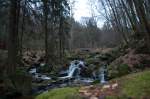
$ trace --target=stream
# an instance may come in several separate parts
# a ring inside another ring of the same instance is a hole
[[[48,89],[58,88],[70,86],[88,85],[89,85],[93,83],[95,79],[91,78],[85,78],[80,75],[81,71],[81,69],[85,69],[86,67],[84,61],[79,60],[75,60],[71,62],[68,69],[69,70],[63,71],[65,73],[61,75],[66,75],[64,76],[57,77],[58,80],[52,82],[46,85],[42,85],[37,87],[38,88],[33,88],[32,91],[33,95],[35,93],[40,93],[50,90]],[[52,78],[46,75],[39,73],[37,73],[37,68],[33,66],[34,67],[28,70],[29,74],[31,74],[33,78],[37,80],[37,83],[41,83],[43,81],[53,80]],[[99,77],[98,78],[101,84],[105,84],[106,83],[105,74],[106,69],[105,66],[102,66],[99,70],[99,75],[98,75]]]

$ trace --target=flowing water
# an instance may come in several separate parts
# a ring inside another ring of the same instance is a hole
[[[106,77],[105,79],[106,71],[106,66],[102,66],[100,69],[100,76],[99,74],[100,81],[101,85],[102,84],[106,83]]]
[[[76,61],[72,61],[67,72],[69,72],[67,74],[69,75],[62,77],[58,77],[62,79],[73,78],[79,78],[80,74],[80,68],[81,70],[80,66],[82,66],[80,65],[84,66],[84,62],[75,60]],[[81,64],[81,63],[82,63],[83,64]]]
[[[62,77],[58,77],[59,80],[53,83],[51,83],[47,85],[43,86],[40,86],[40,89],[39,87],[36,93],[47,91],[49,89],[54,88],[63,87],[71,85],[76,81],[79,83],[86,84],[90,84],[94,81],[93,78],[84,78],[80,76],[80,73],[81,69],[86,69],[86,67],[84,61],[79,60],[75,60],[71,62],[69,66],[68,70],[64,71],[68,74],[67,75]],[[52,78],[45,75],[38,73],[37,72],[37,68],[33,68],[29,70],[29,73],[32,74],[33,78],[45,80],[49,80]],[[102,66],[99,71],[99,77],[100,83],[104,84],[105,82],[106,84],[106,80],[105,76],[106,70],[105,66]]]

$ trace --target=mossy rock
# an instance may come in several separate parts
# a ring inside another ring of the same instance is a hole
[[[100,60],[97,58],[87,58],[89,59],[85,59],[85,62],[88,64],[92,64],[99,65],[100,64]]]

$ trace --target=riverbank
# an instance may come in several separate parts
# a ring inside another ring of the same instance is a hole
[[[134,73],[120,78],[114,79],[108,82],[108,84],[104,85],[95,85],[83,87],[78,88],[74,87],[70,88],[63,88],[51,90],[40,95],[35,98],[38,99],[130,99],[149,99],[150,95],[149,96],[150,90],[150,70],[146,70],[148,71],[138,72],[140,73]]]

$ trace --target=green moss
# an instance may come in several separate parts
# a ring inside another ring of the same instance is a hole
[[[114,96],[107,96],[106,99],[118,99],[118,97]]]
[[[133,75],[127,76],[127,78],[123,80],[123,87],[122,85],[123,89],[123,93],[131,97],[133,97],[137,99],[142,99],[140,98],[149,96],[150,90],[150,71],[145,71],[147,72],[138,73]]]
[[[78,88],[72,88],[69,87],[65,88],[60,88],[52,90],[48,92],[42,94],[36,97],[36,99],[80,99],[80,97],[78,95]]]

